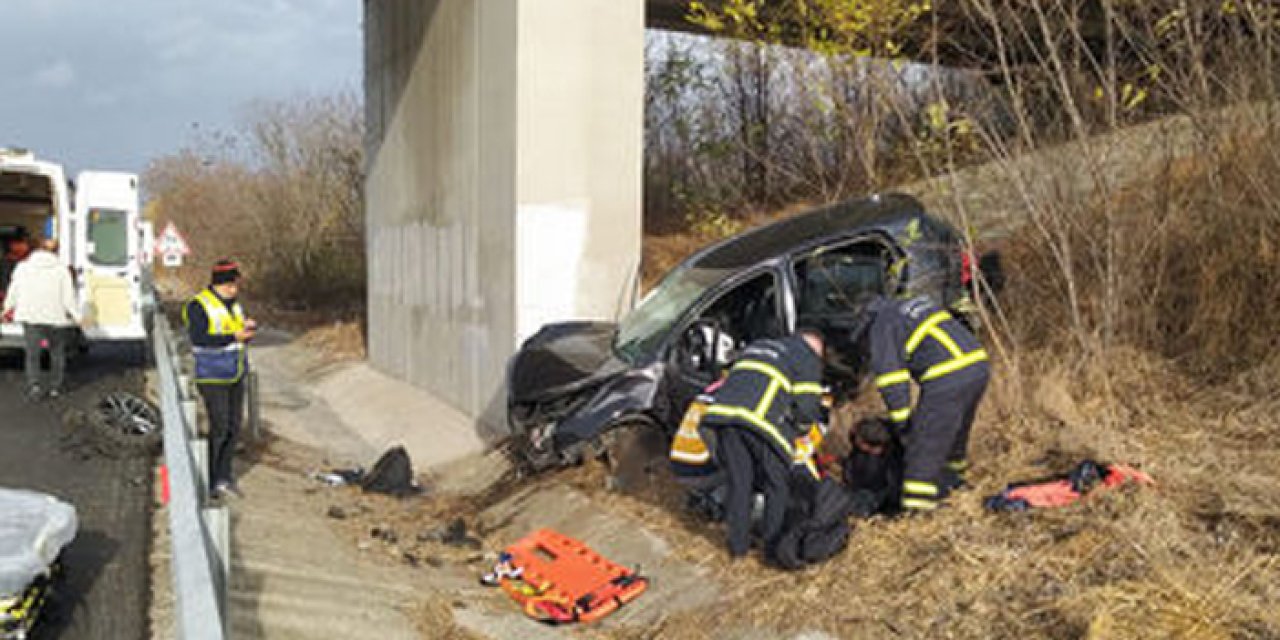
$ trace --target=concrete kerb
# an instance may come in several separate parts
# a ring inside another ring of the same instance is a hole
[[[367,466],[390,447],[403,444],[418,472],[437,476],[436,470],[483,456],[487,445],[477,434],[476,423],[460,411],[422,389],[379,372],[365,362],[322,364],[302,347],[293,346],[288,339],[255,349],[254,364],[260,377],[263,418],[275,435],[319,450],[339,460]]]

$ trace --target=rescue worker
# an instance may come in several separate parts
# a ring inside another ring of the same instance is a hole
[[[871,368],[892,422],[905,448],[901,506],[909,512],[931,511],[953,489],[962,485],[967,465],[967,448],[975,413],[988,383],[990,373],[988,355],[976,337],[958,320],[924,296],[900,299],[877,296],[869,303],[867,321]],[[913,381],[920,387],[919,399],[913,412],[911,405],[911,385]]]
[[[670,469],[676,482],[687,489],[686,508],[712,521],[723,521],[727,489],[727,475],[715,454],[716,446],[716,435],[712,427],[703,421],[707,408],[715,402],[714,394],[724,383],[725,378],[721,378],[698,394],[685,412],[680,425],[672,440],[669,452]],[[826,426],[822,421],[809,425],[809,429],[793,441],[792,464],[803,482],[806,475],[813,480],[821,479],[817,453],[826,435]]]
[[[184,306],[183,315],[195,356],[197,388],[204,399],[209,420],[208,456],[211,497],[218,498],[241,495],[232,473],[232,461],[244,411],[245,377],[248,371],[247,345],[255,336],[257,322],[246,317],[238,300],[240,273],[238,263],[224,258],[213,266],[210,286],[197,294]]]
[[[817,328],[804,327],[794,335],[779,339],[764,339],[751,343],[739,355],[722,386],[713,393],[713,403],[706,408],[702,423],[713,430],[716,436],[715,459],[726,475],[727,491],[725,510],[728,550],[733,558],[745,556],[750,547],[752,495],[759,490],[764,497],[761,537],[768,555],[782,532],[789,503],[789,488],[796,451],[796,441],[807,431],[808,425],[822,421],[821,386],[823,339]]]

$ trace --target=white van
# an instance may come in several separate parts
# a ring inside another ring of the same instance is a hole
[[[73,208],[71,190],[60,164],[39,160],[28,151],[0,149],[0,293],[7,289],[9,277],[16,263],[8,253],[10,244],[32,234],[61,239],[60,256],[71,268],[76,282],[77,298],[84,320],[84,337],[88,340],[144,340],[146,336],[145,318],[153,301],[147,289],[150,279],[144,253],[149,251],[146,229],[141,225],[137,176],[125,173],[85,172],[78,175]],[[21,347],[21,327],[11,323],[0,324],[0,347]]]

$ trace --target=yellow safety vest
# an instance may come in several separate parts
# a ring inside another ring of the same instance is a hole
[[[223,347],[193,347],[196,363],[196,379],[198,383],[215,384],[234,384],[244,376],[246,365],[246,349],[243,343],[234,341]],[[245,329],[245,317],[242,307],[238,302],[232,305],[230,309],[209,289],[205,289],[193,298],[200,305],[207,318],[207,333],[211,336],[232,336]],[[184,322],[187,321],[184,307]]]

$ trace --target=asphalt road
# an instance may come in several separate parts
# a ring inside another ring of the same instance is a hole
[[[117,390],[140,392],[143,384],[141,346],[125,345],[94,348],[70,367],[70,393],[58,401],[32,404],[23,399],[22,354],[0,351],[0,486],[36,490],[52,494],[75,505],[80,523],[78,536],[63,554],[64,573],[44,618],[33,635],[33,640],[141,640],[148,636],[149,573],[147,560],[150,541],[151,464],[148,456],[109,446],[78,421],[65,419],[69,410],[88,410],[102,392]]]

